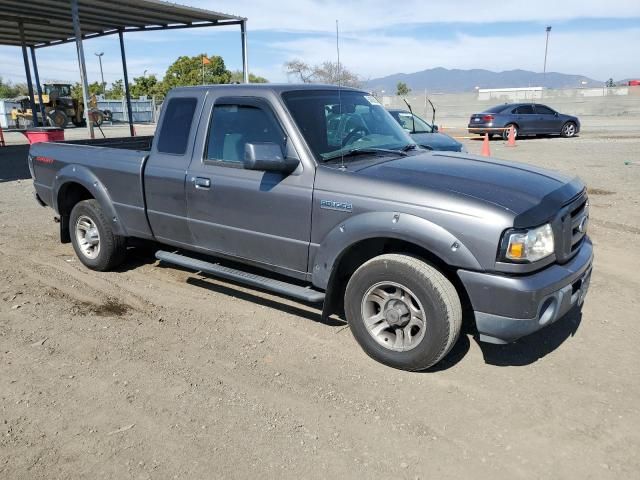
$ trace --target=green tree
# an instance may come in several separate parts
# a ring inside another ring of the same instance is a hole
[[[106,99],[119,99],[123,98],[125,94],[124,89],[124,83],[122,79],[119,79],[112,83],[110,88],[106,90],[105,95]]]
[[[193,57],[183,56],[179,57],[167,70],[162,82],[162,91],[165,93],[172,88],[182,86],[188,86],[206,84],[226,84],[231,82],[231,72],[227,70],[223,58],[215,55],[209,56],[204,53]],[[205,58],[209,61],[203,65],[203,58]]]
[[[243,72],[239,70],[231,72],[231,76],[230,83],[243,83]],[[249,83],[270,83],[267,79],[263,77],[249,73]]]
[[[138,98],[141,96],[146,96],[150,97],[154,96],[163,95],[162,86],[155,75],[151,75],[138,77],[134,78],[130,88],[132,98]]]
[[[398,82],[397,85],[396,91],[396,95],[401,96],[407,96],[411,91],[411,90],[406,83],[402,82]]]
[[[10,82],[5,82],[0,76],[0,98],[14,98],[20,96],[28,95],[28,90],[26,84],[14,84]]]
[[[103,87],[100,82],[94,82],[90,84],[89,85],[89,96],[94,95],[98,95],[103,93]]]
[[[71,86],[71,97],[81,102],[83,97],[82,94],[82,88],[80,83],[77,82]],[[89,85],[89,92],[88,94],[90,98],[93,94],[97,95],[102,94],[102,85],[98,82],[94,82]]]
[[[81,101],[83,97],[82,92],[82,88],[80,83],[77,82],[71,86],[71,94],[72,98],[76,100]]]
[[[614,82],[613,78],[609,78],[606,82],[605,86],[608,87],[613,87],[615,86],[615,82]]]

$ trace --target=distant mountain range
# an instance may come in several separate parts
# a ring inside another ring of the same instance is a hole
[[[390,94],[395,94],[397,82],[404,82],[415,92],[426,89],[430,92],[456,92],[473,91],[475,87],[486,88],[504,88],[538,86],[544,86],[550,88],[566,88],[583,86],[602,86],[604,81],[595,80],[585,76],[565,74],[554,72],[547,72],[546,77],[541,73],[523,70],[514,70],[497,72],[481,69],[462,70],[458,69],[435,68],[407,74],[400,73],[366,81],[368,89],[376,91],[384,90]],[[586,85],[581,82],[587,82]]]

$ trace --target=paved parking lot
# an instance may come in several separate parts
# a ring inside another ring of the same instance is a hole
[[[572,139],[550,138],[520,140],[514,149],[495,139],[490,145],[495,156],[579,174],[590,188],[591,230],[597,254],[590,292],[582,312],[575,311],[553,326],[506,347],[481,344],[465,334],[440,366],[426,373],[403,373],[375,363],[362,352],[340,318],[322,322],[318,310],[286,299],[181,270],[157,265],[149,251],[135,251],[120,272],[98,273],[82,268],[70,245],[59,245],[52,210],[39,207],[32,198],[32,184],[17,172],[0,177],[0,285],[0,478],[345,478],[578,478],[583,479],[636,478],[640,469],[640,327],[639,323],[640,295],[640,121],[594,117],[586,120],[582,136]],[[466,139],[468,150],[479,154],[481,141]],[[0,147],[0,170],[10,163]],[[454,124],[450,132],[464,137],[464,131]]]

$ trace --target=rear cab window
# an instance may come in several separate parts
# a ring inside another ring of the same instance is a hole
[[[159,133],[157,148],[158,152],[176,155],[183,155],[186,153],[188,141],[192,127],[194,115],[197,104],[197,99],[192,97],[177,97],[169,100],[165,110],[161,129]]]

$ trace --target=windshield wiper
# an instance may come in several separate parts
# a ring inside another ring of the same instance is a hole
[[[344,158],[351,157],[359,155],[374,154],[382,154],[386,155],[390,154],[403,156],[407,156],[407,153],[402,149],[399,150],[393,149],[367,147],[365,148],[355,148],[347,151],[334,154],[328,157],[326,157],[321,161],[326,162],[340,158]]]

